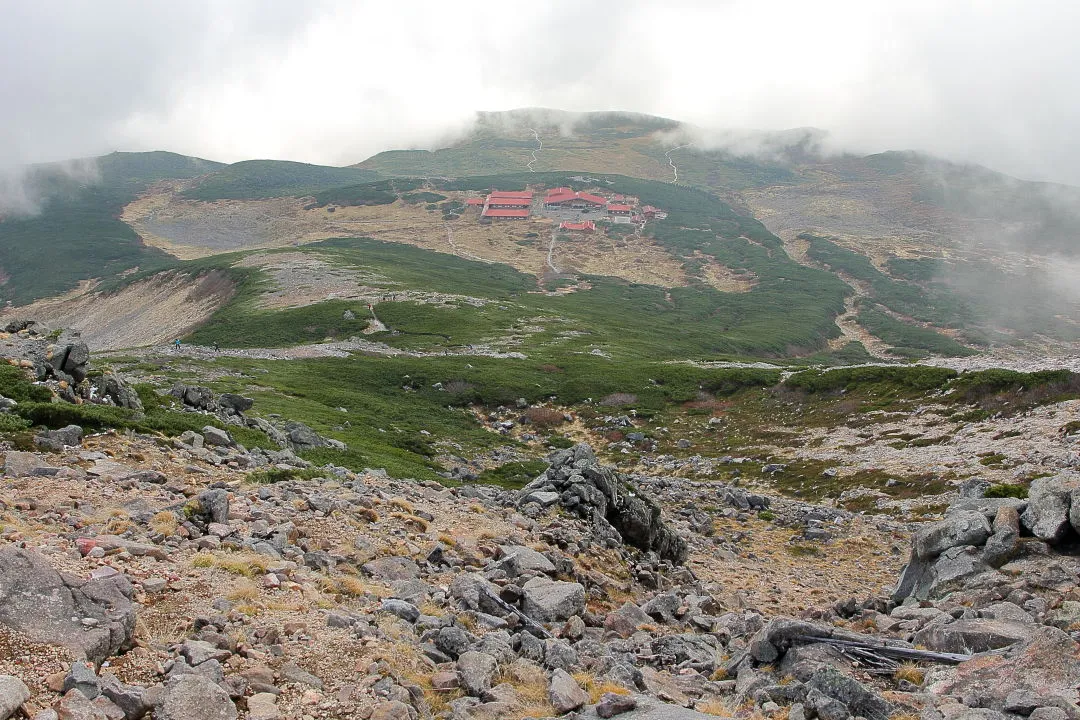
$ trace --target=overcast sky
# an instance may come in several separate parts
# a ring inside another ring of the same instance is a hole
[[[6,2],[0,32],[0,166],[130,150],[165,149],[220,160],[275,158],[348,165],[386,148],[431,147],[467,125],[474,111],[536,106],[573,110],[629,110],[671,117],[715,129],[821,127],[852,150],[916,149],[979,163],[1022,177],[1080,184],[1080,42],[1080,3],[1064,1],[867,0],[848,2],[682,0],[605,2],[549,0],[535,3],[320,0],[53,1]]]

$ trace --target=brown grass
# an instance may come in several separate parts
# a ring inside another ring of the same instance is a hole
[[[917,664],[913,662],[906,662],[901,664],[893,674],[894,679],[898,681],[905,680],[917,686],[921,686],[925,679],[925,671]]]
[[[539,428],[551,428],[559,426],[565,422],[564,413],[556,409],[540,407],[532,407],[525,412],[525,416],[531,424]]]
[[[171,511],[162,511],[155,514],[150,520],[148,524],[151,530],[155,533],[167,536],[174,535],[179,527],[179,521],[175,513]]]
[[[389,500],[388,503],[389,507],[397,509],[407,514],[412,515],[415,513],[415,508],[411,502],[403,498],[398,498],[396,497]]]
[[[575,680],[590,697],[590,704],[596,704],[605,693],[610,693],[620,695],[627,695],[631,692],[626,688],[615,683],[597,678],[594,674],[582,671],[571,675]]]

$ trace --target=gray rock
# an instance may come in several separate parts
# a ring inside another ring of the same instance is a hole
[[[999,508],[1004,507],[1010,507],[1016,509],[1018,513],[1024,512],[1028,504],[1026,499],[1006,497],[1008,498],[995,498],[963,499],[953,502],[946,511],[946,515],[973,511],[982,513],[988,521],[992,522]]]
[[[589,696],[568,673],[560,669],[556,669],[552,675],[548,691],[549,699],[558,714],[562,715],[577,709],[589,702]]]
[[[223,489],[212,489],[202,492],[198,497],[198,501],[201,514],[212,522],[216,523],[227,524],[228,520],[230,506],[228,492]]]
[[[0,675],[0,720],[6,720],[15,714],[23,704],[29,701],[30,697],[29,689],[19,678],[8,675]]]
[[[436,648],[455,659],[468,650],[475,640],[473,637],[462,628],[455,626],[450,626],[439,629],[434,641]]]
[[[631,696],[627,695],[622,695],[608,692],[603,694],[595,706],[594,711],[601,718],[610,718],[630,711],[635,709],[637,705],[637,701]]]
[[[529,617],[540,622],[552,622],[563,621],[574,615],[579,615],[584,611],[585,601],[585,592],[582,584],[550,580],[545,577],[536,577],[524,584],[523,612]]]
[[[121,378],[114,374],[108,373],[103,377],[101,387],[102,394],[112,400],[115,405],[140,412],[144,410],[141,399],[136,391],[125,383]]]
[[[282,677],[284,681],[309,686],[318,689],[322,689],[324,685],[321,679],[309,672],[304,670],[291,661],[283,665],[280,671]]]
[[[997,510],[992,526],[993,534],[987,539],[982,556],[983,562],[989,566],[995,568],[1001,567],[1015,556],[1019,549],[1020,517],[1015,507],[1003,506]]]
[[[479,697],[485,692],[491,689],[493,679],[497,669],[497,660],[489,654],[473,651],[466,651],[457,659],[457,670],[461,686],[468,695],[475,697]]]
[[[124,712],[125,720],[140,720],[152,709],[153,705],[147,692],[144,688],[137,686],[131,686],[121,683],[114,675],[104,674],[98,679],[101,693]]]
[[[99,680],[93,668],[84,662],[76,661],[71,666],[68,674],[64,680],[62,690],[65,693],[73,689],[77,690],[88,699],[94,699],[101,693]]]
[[[1021,517],[1021,522],[1035,537],[1051,544],[1056,544],[1064,539],[1070,528],[1070,504],[1072,491],[1077,488],[1077,481],[1070,476],[1059,475],[1054,477],[1038,478],[1032,481],[1029,490],[1028,506]]]
[[[624,638],[630,637],[640,625],[651,623],[651,618],[646,614],[634,603],[627,601],[618,609],[607,614],[604,621],[604,628],[615,633]]]
[[[820,720],[846,720],[852,716],[845,704],[814,687],[809,692],[806,701],[806,707],[814,712]]]
[[[1009,646],[1027,639],[1031,633],[1031,623],[1020,623],[1004,620],[981,619],[958,620],[944,625],[931,624],[917,633],[914,638],[915,643],[933,651],[957,653],[978,653]]]
[[[568,671],[579,664],[579,658],[577,653],[574,649],[567,641],[559,639],[548,639],[543,642],[544,648],[543,656],[545,666],[550,669],[562,669]]]
[[[390,613],[410,623],[415,623],[420,617],[420,611],[414,604],[398,599],[388,599],[383,601],[380,608],[382,611]]]
[[[526,573],[553,573],[555,569],[554,565],[542,554],[530,548],[523,546],[502,546],[501,549],[505,556],[497,562],[496,567],[504,571],[508,577],[513,578]]]
[[[132,588],[125,576],[121,575],[84,582],[71,576],[61,576],[38,552],[9,545],[0,549],[0,623],[20,632],[38,642],[65,646],[97,665],[114,654],[132,647],[136,615],[136,610],[130,599]]]
[[[167,681],[161,703],[154,709],[154,720],[235,720],[238,716],[236,708],[226,691],[211,680],[198,674],[187,673],[175,676]]]
[[[80,447],[84,431],[80,426],[72,424],[63,428],[52,430],[45,430],[39,433],[34,439],[35,444],[46,449],[59,452],[68,447]]]
[[[34,453],[17,451],[12,450],[5,453],[4,474],[11,477],[27,477],[42,474],[43,470],[49,467],[45,460]]]
[[[560,493],[548,491],[534,491],[523,497],[520,504],[536,503],[546,508],[558,502],[560,497]]]
[[[364,572],[383,582],[390,582],[418,578],[420,573],[418,565],[411,559],[401,556],[391,556],[379,558],[363,564],[362,568]]]
[[[231,409],[237,412],[244,412],[252,408],[255,401],[251,398],[232,393],[222,393],[219,398],[219,403],[222,407]]]
[[[1041,707],[1033,710],[1029,716],[1029,720],[1067,720],[1070,716],[1064,709],[1056,707]]]
[[[1024,689],[1018,689],[1009,693],[1005,700],[1003,708],[1006,712],[1028,716],[1037,708],[1043,704],[1038,695],[1030,690]]]
[[[311,428],[303,423],[297,422],[288,422],[285,426],[285,433],[289,443],[298,451],[302,449],[325,447],[327,444],[326,440]]]
[[[282,717],[281,713],[276,704],[277,697],[274,693],[268,692],[260,692],[253,695],[247,699],[247,710],[248,708],[247,720],[278,720]]]
[[[230,435],[226,431],[211,425],[207,425],[202,428],[201,433],[203,437],[205,445],[213,446],[226,447],[232,446],[234,442]]]
[[[675,614],[681,603],[680,599],[673,593],[662,593],[647,601],[641,608],[642,612],[654,619],[667,624],[675,621]]]
[[[628,543],[643,550],[656,552],[661,558],[679,564],[685,562],[688,554],[687,542],[661,516],[661,507],[653,500],[643,495],[633,484],[630,478],[598,463],[592,450],[587,444],[579,444],[573,448],[554,453],[547,471],[523,489],[518,496],[518,505],[536,501],[533,493],[559,490],[562,505],[591,523],[594,535],[605,544]]]
[[[991,534],[991,527],[985,516],[979,512],[970,511],[951,514],[941,521],[921,526],[915,535],[913,541],[915,556],[921,560],[932,560],[949,548],[967,545],[982,545]]]
[[[232,654],[228,649],[221,649],[208,642],[196,640],[186,639],[180,649],[180,653],[193,668],[210,660],[215,660],[222,662],[228,659]]]
[[[867,718],[884,719],[892,715],[895,710],[894,706],[878,694],[854,679],[830,667],[822,667],[815,671],[806,684],[809,690],[815,690],[842,703],[851,714]],[[823,718],[819,707],[818,716]],[[810,695],[808,695],[808,706],[810,703]]]

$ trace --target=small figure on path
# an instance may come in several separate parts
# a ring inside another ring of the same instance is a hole
[[[174,348],[177,353],[181,350],[181,341],[178,337],[174,342]]]

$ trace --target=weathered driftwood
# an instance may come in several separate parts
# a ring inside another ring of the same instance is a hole
[[[544,639],[549,639],[554,636],[541,625],[527,616],[524,612],[504,601],[496,594],[488,588],[484,586],[480,586],[480,590],[485,594],[485,596],[505,611],[515,614],[522,622],[524,629],[537,637]]]
[[[857,652],[855,654],[866,657],[871,656],[917,661],[924,661],[949,664],[958,664],[972,659],[974,655],[920,650],[913,648],[892,646],[867,642],[818,637],[802,636],[796,636],[792,641],[802,643],[822,643],[835,646],[842,651],[847,648]]]

